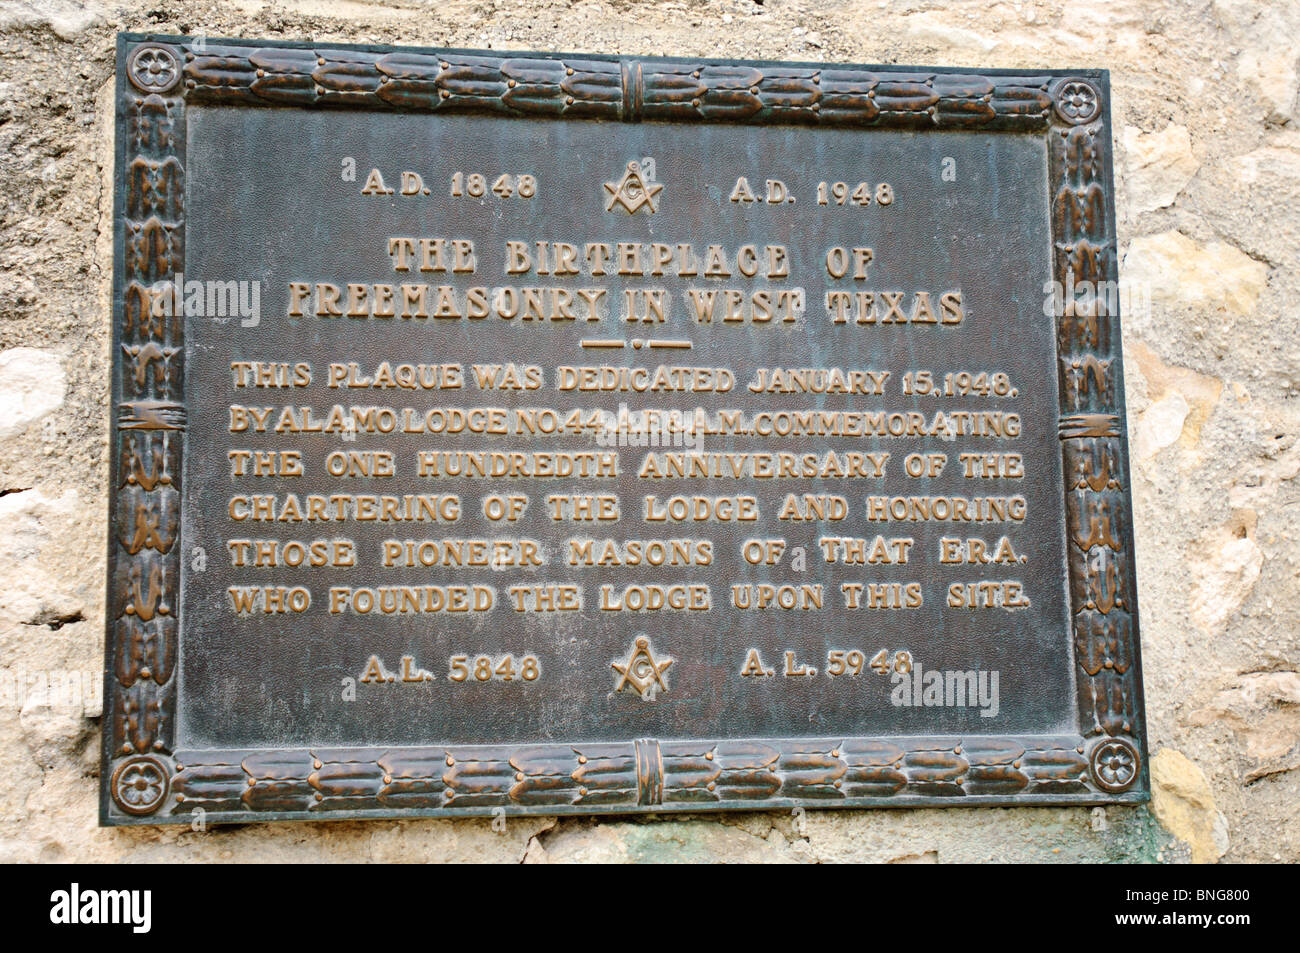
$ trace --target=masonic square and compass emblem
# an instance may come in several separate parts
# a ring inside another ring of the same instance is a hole
[[[647,697],[651,692],[668,691],[668,686],[664,675],[675,659],[667,656],[655,657],[648,637],[641,635],[636,638],[632,652],[625,661],[612,663],[611,667],[619,674],[614,691],[618,692],[629,686],[639,693],[643,697]]]
[[[640,164],[634,160],[628,162],[623,177],[617,182],[606,182],[603,186],[609,197],[606,206],[606,211],[612,211],[616,205],[620,205],[630,214],[635,214],[642,206],[646,206],[652,215],[656,210],[655,199],[662,190],[663,185],[655,181],[644,172]]]

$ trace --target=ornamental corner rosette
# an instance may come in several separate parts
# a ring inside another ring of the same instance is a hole
[[[172,47],[154,43],[147,43],[137,46],[131,54],[127,66],[127,76],[131,84],[144,93],[164,94],[174,90],[181,80],[181,63]]]
[[[1090,770],[1094,783],[1105,792],[1115,794],[1124,792],[1131,788],[1140,776],[1142,765],[1141,756],[1136,747],[1126,738],[1110,737],[1099,740],[1093,747],[1089,760]]]
[[[1093,81],[1083,78],[1068,78],[1057,83],[1054,92],[1054,106],[1057,116],[1070,125],[1081,125],[1091,122],[1099,117],[1102,107],[1102,93]]]
[[[158,810],[165,801],[170,790],[171,771],[168,763],[161,758],[145,755],[136,755],[121,760],[113,774],[111,785],[113,799],[119,808],[130,815],[140,817],[149,815]]]

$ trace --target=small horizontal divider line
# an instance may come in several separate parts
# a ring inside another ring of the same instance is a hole
[[[638,350],[644,347],[655,349],[693,349],[693,343],[688,340],[676,340],[672,339],[658,340],[651,340],[633,339],[631,343],[632,348]],[[582,339],[580,343],[581,347],[589,349],[621,349],[625,347],[627,342],[617,339]]]

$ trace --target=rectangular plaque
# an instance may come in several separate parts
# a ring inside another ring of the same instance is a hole
[[[112,496],[101,822],[113,824],[358,817],[611,813],[809,806],[1134,803],[1148,797],[1119,329],[1107,74],[1098,70],[1009,72],[336,46],[121,35],[117,89]]]

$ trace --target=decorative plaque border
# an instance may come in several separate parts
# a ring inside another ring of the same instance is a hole
[[[1078,725],[1068,736],[927,736],[693,740],[630,739],[622,743],[183,751],[175,745],[182,476],[186,435],[184,318],[155,316],[150,297],[184,271],[186,110],[190,105],[464,111],[530,118],[581,118],[623,122],[734,123],[1034,133],[1046,137],[1056,280],[1063,286],[1117,279],[1108,73],[1097,70],[969,70],[346,46],[119,34],[118,45],[110,524],[101,824],[189,823],[198,808],[213,822],[290,819],[542,814],[594,814],[824,806],[1077,805],[1142,802],[1149,798],[1137,620],[1119,322],[1103,294],[1065,300],[1057,328],[1058,382]]]

